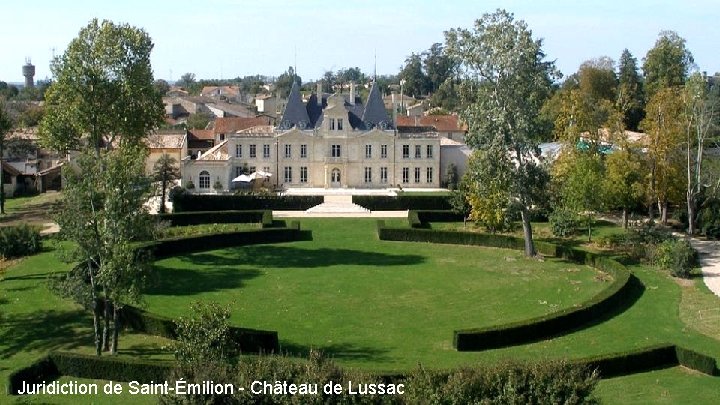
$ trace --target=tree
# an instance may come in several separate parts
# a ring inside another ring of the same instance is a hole
[[[173,181],[181,178],[181,174],[178,166],[177,165],[177,160],[168,154],[163,154],[155,163],[153,167],[153,180],[159,182],[160,182],[161,198],[159,213],[165,213],[166,191],[167,193],[168,184]]]
[[[54,59],[50,67],[55,79],[46,95],[46,113],[40,125],[40,137],[45,146],[58,151],[81,150],[81,155],[73,165],[67,165],[64,173],[66,185],[62,203],[64,208],[58,213],[61,235],[74,243],[73,260],[83,264],[82,280],[90,280],[89,288],[94,319],[96,352],[117,348],[117,311],[127,302],[132,302],[139,297],[145,265],[142,258],[131,247],[131,243],[149,236],[147,216],[143,207],[148,198],[149,182],[144,173],[146,135],[163,121],[164,110],[160,96],[154,88],[150,56],[153,45],[149,36],[141,29],[94,19],[72,40],[64,54]],[[108,337],[111,319],[115,325],[111,345]],[[101,316],[104,320],[102,336],[98,330]],[[104,301],[102,316],[99,309],[98,298]]]
[[[398,76],[401,81],[404,81],[403,88],[403,92],[414,97],[420,96],[426,92],[428,80],[422,69],[422,60],[420,55],[414,53],[405,60],[405,64]]]
[[[287,98],[289,94],[292,87],[293,83],[297,83],[299,87],[302,83],[301,78],[297,75],[292,66],[290,66],[287,71],[282,74],[276,79],[275,84],[275,88],[281,98]]]
[[[5,214],[5,192],[4,187],[5,183],[4,174],[4,170],[2,166],[3,159],[5,151],[6,137],[12,127],[12,123],[7,113],[4,102],[0,101],[0,214]]]
[[[510,226],[508,212],[512,207],[513,200],[510,191],[512,180],[510,176],[512,162],[494,154],[497,150],[490,150],[478,149],[471,156],[467,172],[463,181],[466,189],[466,197],[471,207],[470,219],[482,224],[492,233],[508,230]],[[509,166],[504,166],[500,164],[492,164],[497,161],[501,162]]]
[[[695,73],[689,79],[684,90],[685,101],[686,131],[686,199],[688,215],[688,234],[692,235],[696,233],[697,212],[698,200],[703,191],[704,178],[703,171],[703,161],[706,143],[718,125],[718,105],[717,88],[710,88],[703,77],[699,73]]]
[[[149,181],[144,174],[145,154],[141,146],[137,145],[109,151],[103,150],[97,155],[89,150],[84,152],[70,165],[63,166],[65,184],[63,198],[56,216],[62,238],[75,242],[69,252],[69,259],[82,264],[63,281],[61,291],[93,311],[95,349],[98,356],[104,350],[110,350],[114,354],[117,350],[119,326],[118,312],[123,305],[138,302],[148,269],[147,259],[131,244],[149,237],[152,223],[144,206],[149,194]],[[114,323],[110,337],[110,322]]]
[[[72,40],[64,54],[54,59],[50,67],[55,80],[47,91],[44,118],[40,126],[40,137],[46,147],[57,151],[80,150],[86,146],[95,149],[98,155],[100,149],[116,143],[136,144],[142,142],[148,132],[158,127],[163,120],[164,110],[161,98],[153,86],[153,76],[150,61],[150,53],[153,47],[152,41],[145,31],[126,25],[117,25],[107,20],[100,22],[95,19],[80,31],[78,37]]]
[[[643,182],[645,178],[643,159],[639,146],[630,144],[623,132],[623,137],[614,139],[615,150],[605,159],[605,174],[601,186],[602,192],[605,197],[607,208],[620,208],[622,212],[622,221],[624,230],[628,228],[628,210],[640,202],[643,194]]]
[[[645,131],[647,138],[647,155],[649,170],[648,198],[650,203],[649,217],[653,217],[654,213],[653,204],[657,202],[663,224],[667,223],[667,211],[669,202],[682,200],[681,196],[685,188],[683,170],[685,162],[684,150],[686,149],[683,144],[686,140],[687,120],[685,113],[683,89],[679,87],[665,87],[655,92],[649,100],[646,109],[646,117],[641,123],[641,128]]]
[[[582,63],[577,73],[578,82],[580,90],[589,97],[596,100],[602,100],[615,101],[616,97],[617,79],[614,70],[614,61],[608,57],[602,57],[595,59],[586,61]]]
[[[188,72],[188,73],[183,74],[177,84],[186,89],[190,88],[196,81],[196,77],[194,73],[192,73]]]
[[[464,77],[461,86],[461,95],[467,106],[460,115],[469,128],[466,140],[469,146],[497,158],[487,163],[503,168],[507,171],[509,182],[507,188],[509,197],[518,207],[521,214],[525,243],[525,254],[530,257],[535,255],[530,218],[530,208],[543,199],[547,175],[545,169],[538,163],[541,158],[538,143],[542,133],[542,123],[539,114],[543,104],[550,94],[552,82],[558,75],[553,62],[544,61],[541,40],[533,40],[531,32],[523,21],[515,21],[513,15],[503,10],[499,10],[492,14],[486,14],[475,22],[474,30],[454,29],[446,32],[446,41],[449,55],[460,62]]]
[[[193,113],[188,116],[186,123],[187,129],[205,129],[209,123],[212,118],[210,114],[203,112],[196,112],[198,113]]]
[[[170,87],[169,83],[165,80],[161,79],[157,79],[153,84],[154,87],[156,91],[160,96],[164,96],[170,89]]]
[[[626,48],[622,53],[619,63],[618,70],[617,107],[624,115],[624,123],[626,128],[633,131],[637,131],[641,120],[644,116],[644,103],[643,84],[640,76],[638,73],[637,61]]]
[[[584,218],[586,227],[588,231],[588,241],[592,241],[592,225],[594,221],[595,212],[603,207],[603,199],[598,197],[597,190],[601,187],[604,176],[604,167],[602,159],[600,155],[591,153],[588,151],[579,151],[566,154],[563,157],[573,154],[572,160],[572,164],[568,166],[568,170],[563,174],[562,185],[560,189],[562,205],[565,208]]]
[[[457,64],[444,50],[444,46],[440,43],[434,43],[429,49],[422,53],[424,70],[425,70],[428,84],[428,91],[435,93],[440,87],[444,83],[454,75]]]
[[[644,60],[643,67],[645,78],[645,87],[648,98],[651,98],[655,93],[664,88],[684,85],[690,69],[694,64],[694,59],[691,53],[686,47],[686,40],[673,31],[661,31],[658,39],[653,48],[649,50]]]

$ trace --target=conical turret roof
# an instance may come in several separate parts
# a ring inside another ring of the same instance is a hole
[[[390,129],[394,127],[389,117],[386,110],[380,93],[377,84],[373,82],[362,116],[362,120],[367,128],[368,129],[378,127],[381,129]]]
[[[290,129],[295,126],[299,129],[306,129],[310,128],[310,121],[306,107],[302,100],[297,82],[293,82],[293,83],[283,115],[278,127],[284,130]]]

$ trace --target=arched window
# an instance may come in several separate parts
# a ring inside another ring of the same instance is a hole
[[[199,175],[199,188],[202,189],[209,189],[210,187],[210,176],[208,172],[206,171],[202,171]]]
[[[339,169],[335,168],[334,168],[331,173],[331,182],[334,183],[340,183],[341,179],[341,174]]]

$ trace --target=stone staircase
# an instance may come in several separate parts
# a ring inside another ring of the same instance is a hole
[[[324,195],[324,202],[316,206],[310,208],[306,210],[306,213],[311,214],[368,214],[372,213],[367,209],[352,202],[352,195]]]

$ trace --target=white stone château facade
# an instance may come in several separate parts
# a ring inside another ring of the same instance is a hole
[[[350,95],[325,95],[319,90],[304,104],[296,84],[292,89],[283,115],[276,127],[258,126],[229,135],[208,152],[193,160],[188,158],[183,161],[183,183],[193,182],[196,192],[212,192],[218,182],[223,190],[231,190],[237,187],[231,180],[243,173],[263,171],[272,173],[270,184],[279,188],[385,188],[398,186],[416,188],[438,188],[441,184],[441,144],[437,132],[398,132],[389,118],[377,88],[373,85],[364,106],[351,90]]]

